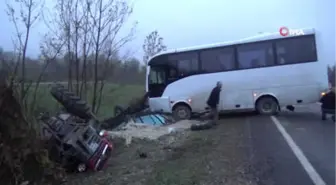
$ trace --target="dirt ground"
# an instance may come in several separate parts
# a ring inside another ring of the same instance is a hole
[[[225,125],[219,125],[209,130],[197,131],[184,131],[163,136],[154,141],[146,140],[134,139],[129,147],[124,145],[125,141],[118,139],[114,140],[115,147],[115,151],[106,169],[97,173],[89,172],[80,174],[70,175],[66,185],[108,185],[112,184],[117,185],[218,185],[222,184],[229,185],[250,185],[255,184],[251,175],[248,169],[248,157],[245,152],[247,147],[244,138],[242,130],[235,126],[226,123]]]

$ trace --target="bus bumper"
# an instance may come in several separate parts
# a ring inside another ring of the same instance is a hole
[[[151,111],[155,112],[159,112],[170,113],[172,112],[170,104],[170,100],[169,97],[159,97],[157,98],[149,98],[149,106]]]

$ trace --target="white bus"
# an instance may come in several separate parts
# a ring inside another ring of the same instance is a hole
[[[215,87],[217,81],[221,81],[223,85],[220,97],[220,103],[218,109],[222,111],[240,111],[255,110],[262,114],[275,114],[280,111],[280,107],[291,106],[318,102],[321,96],[328,87],[327,67],[326,60],[332,60],[332,56],[328,56],[322,52],[327,45],[318,39],[320,34],[313,29],[303,29],[304,35],[296,36],[281,36],[279,32],[259,35],[242,40],[189,48],[178,49],[157,54],[148,61],[146,87],[149,97],[149,103],[151,111],[160,111],[173,114],[177,119],[189,119],[193,113],[205,112],[207,106],[206,101],[213,87]]]

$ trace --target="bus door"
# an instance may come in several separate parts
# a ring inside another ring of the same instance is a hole
[[[167,85],[167,73],[165,68],[163,67],[151,67],[151,69],[148,78],[148,87],[149,103],[150,109],[153,111],[159,111],[168,112],[172,109],[170,109],[170,104],[169,97],[162,97],[162,95]]]
[[[166,86],[166,73],[164,68],[152,67],[151,68],[148,77],[148,89],[149,97],[151,98],[156,97],[160,97],[163,93]]]

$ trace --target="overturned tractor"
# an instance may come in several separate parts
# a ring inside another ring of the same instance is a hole
[[[43,113],[40,118],[42,125],[42,135],[44,140],[48,143],[49,157],[60,164],[67,169],[73,171],[82,172],[91,169],[97,171],[102,169],[110,156],[113,147],[112,143],[105,138],[100,136],[98,126],[99,126],[99,122],[92,113],[86,102],[82,100],[77,96],[60,85],[56,85],[51,88],[51,95],[64,107],[64,111],[62,111],[55,116],[51,116],[47,113]]]
[[[101,170],[106,163],[110,155],[113,148],[112,143],[105,138],[103,134],[105,129],[112,129],[116,128],[121,124],[133,119],[134,120],[144,118],[144,116],[152,115],[154,118],[159,116],[145,110],[147,106],[147,96],[146,94],[139,99],[135,101],[125,108],[118,106],[115,107],[115,116],[102,121],[99,121],[96,116],[92,113],[89,105],[78,96],[61,85],[57,84],[51,88],[50,93],[62,106],[64,109],[54,116],[51,116],[47,113],[41,113],[40,120],[42,124],[42,131],[43,139],[49,144],[47,144],[51,159],[59,163],[64,167],[72,171],[82,172],[88,169],[97,170]],[[163,116],[164,120],[159,119],[157,120],[163,124],[172,121],[168,118]]]

